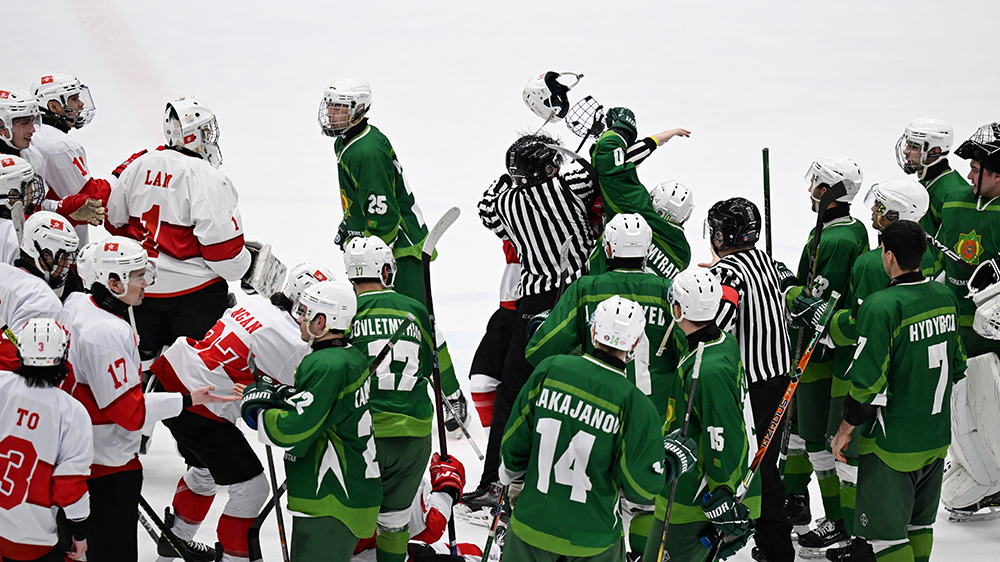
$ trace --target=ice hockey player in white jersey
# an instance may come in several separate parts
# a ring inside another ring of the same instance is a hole
[[[0,263],[13,264],[20,254],[20,244],[23,233],[23,227],[26,215],[31,213],[40,204],[45,193],[45,188],[41,178],[35,174],[29,162],[17,156],[0,156]]]
[[[229,486],[229,498],[217,527],[217,535],[223,549],[222,560],[226,562],[248,561],[247,533],[268,497],[270,489],[259,458],[235,423],[240,417],[239,402],[198,405],[164,422],[172,434],[188,469],[178,483],[167,524],[187,547],[189,560],[215,561],[208,548],[193,540],[209,509],[220,486]],[[256,294],[242,298],[239,304],[227,310],[201,341],[180,337],[150,367],[165,391],[187,393],[206,384],[216,386],[219,395],[231,395],[234,383],[245,385],[255,381],[247,362],[253,352],[258,370],[283,384],[293,384],[296,367],[308,351],[308,345],[301,339],[299,326],[291,314],[303,291],[312,284],[334,278],[332,272],[324,266],[313,263],[303,263],[292,269],[282,291],[268,299]],[[177,553],[162,538],[158,550],[161,560],[177,557]]]
[[[73,129],[79,129],[91,122],[95,115],[96,109],[88,87],[75,76],[64,72],[53,72],[37,78],[30,89],[37,101],[41,115],[42,125],[35,131],[29,147],[22,152],[22,156],[30,161],[49,189],[45,208],[69,217],[86,205],[98,215],[91,220],[96,224],[101,224],[111,189],[109,181],[92,177],[88,168],[86,151],[78,140],[68,133]],[[83,246],[88,242],[88,222],[73,220],[73,224]]]
[[[84,407],[57,387],[67,375],[68,333],[51,318],[37,318],[29,321],[21,334],[19,349],[22,364],[13,372],[0,369],[0,463],[3,485],[0,495],[0,548],[4,560],[37,560],[51,562],[82,559],[87,549],[87,535],[90,500],[86,482],[93,457],[93,440],[90,420]],[[57,547],[57,510],[65,515],[61,530],[71,537],[70,551],[65,553]]]
[[[143,359],[149,359],[182,335],[201,340],[228,307],[226,281],[240,280],[251,267],[251,255],[244,245],[243,223],[238,207],[238,194],[227,176],[218,170],[222,157],[218,146],[219,128],[214,115],[204,103],[192,98],[180,98],[167,104],[163,120],[167,149],[147,152],[129,164],[112,190],[106,227],[111,233],[139,240],[157,266],[159,278],[135,313]]]
[[[86,407],[94,428],[94,459],[88,484],[92,506],[88,558],[92,562],[127,562],[137,560],[137,514],[142,475],[138,454],[142,427],[159,420],[176,416],[185,408],[205,403],[235,400],[208,394],[214,387],[206,386],[192,390],[190,394],[168,393],[143,394],[140,379],[138,340],[129,321],[131,307],[141,304],[145,288],[155,280],[155,268],[140,245],[132,239],[112,237],[102,242],[94,252],[89,267],[95,279],[91,294],[77,293],[70,295],[57,319],[70,333],[72,343],[68,356],[73,370],[61,386]]]
[[[29,147],[33,135],[41,127],[41,120],[37,102],[33,96],[19,89],[0,88],[0,142],[0,154],[15,156],[21,156],[21,151]]]

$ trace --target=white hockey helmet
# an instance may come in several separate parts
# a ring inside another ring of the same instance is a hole
[[[846,194],[835,201],[846,203],[850,203],[859,191],[863,180],[863,172],[856,162],[849,158],[841,155],[831,154],[814,161],[805,175],[806,182],[813,188],[823,185],[831,187],[839,182],[843,181],[846,189]]]
[[[215,115],[207,105],[191,96],[181,96],[175,100],[167,103],[165,108],[163,128],[168,146],[184,148],[198,154],[215,168],[219,168],[223,160],[221,150],[218,145],[220,131]]]
[[[633,349],[643,335],[645,327],[645,314],[643,309],[638,303],[616,295],[598,304],[591,318],[592,338],[595,344],[600,344],[623,351],[629,351]]]
[[[925,169],[949,154],[953,141],[953,129],[951,125],[942,119],[929,117],[921,117],[910,122],[904,130],[896,145],[896,151],[897,163],[905,173],[912,174]],[[907,157],[907,152],[916,153],[918,156],[916,164]]]
[[[325,266],[311,262],[303,262],[292,268],[289,272],[284,286],[282,292],[294,305],[298,302],[304,290],[315,283],[334,279],[333,273]]]
[[[694,206],[694,196],[690,189],[675,180],[670,180],[659,184],[650,191],[651,203],[655,211],[664,219],[678,225],[683,225],[691,216]]]
[[[95,115],[96,108],[88,87],[80,82],[76,76],[65,72],[54,72],[36,79],[33,83],[31,90],[37,100],[40,111],[57,118],[61,119],[71,126],[78,129],[91,122]],[[50,101],[55,101],[61,105],[65,115],[61,115],[51,112],[48,107]],[[80,104],[79,110],[71,107]],[[71,100],[75,95],[77,99]]]
[[[70,271],[70,267],[76,262],[79,238],[75,230],[63,216],[49,211],[37,211],[24,222],[21,252],[32,259],[34,265],[52,287],[59,287],[64,283]]]
[[[45,195],[46,189],[42,178],[36,174],[28,161],[17,156],[0,155],[0,218],[11,219],[14,203],[22,202],[25,214],[33,212],[34,208],[40,205]]]
[[[605,227],[603,237],[604,252],[608,258],[645,258],[648,254],[652,239],[652,232],[646,220],[640,215],[636,213],[627,214],[621,213],[611,219]]]
[[[559,122],[565,118],[570,108],[569,100],[567,95],[569,90],[577,84],[583,75],[569,72],[559,73],[552,71],[547,71],[532,76],[528,81],[522,93],[522,97],[525,104],[534,114],[548,122]],[[573,84],[565,85],[557,80],[566,75],[575,77]]]
[[[369,83],[361,78],[346,77],[335,80],[324,92],[323,99],[319,107],[318,120],[324,135],[334,137],[342,135],[349,127],[357,122],[370,109],[372,101],[372,92]],[[347,108],[347,113],[334,115],[335,106],[342,106]]]
[[[668,300],[671,304],[671,313],[675,320],[686,319],[693,322],[705,322],[715,319],[721,302],[722,290],[719,280],[708,270],[701,268],[690,268],[681,272],[672,280],[668,293]],[[681,310],[680,315],[676,316],[673,309],[674,304],[679,305]]]
[[[90,242],[78,251],[77,264],[77,273],[80,277],[88,291],[96,280],[96,275],[94,261],[96,252],[102,242]]]
[[[323,281],[309,286],[303,292],[295,309],[294,315],[298,318],[304,316],[303,322],[310,322],[319,314],[324,314],[327,323],[326,330],[347,330],[351,325],[353,318],[357,311],[357,299],[353,288],[341,282],[335,281]],[[316,337],[320,337],[324,334],[314,335]]]
[[[156,268],[154,263],[148,259],[146,250],[135,240],[119,236],[113,236],[102,241],[94,252],[92,264],[95,281],[105,286],[117,297],[123,297],[125,293],[114,293],[109,284],[112,273],[124,284],[129,284],[131,272],[144,269],[147,286],[154,284],[156,276]]]
[[[9,146],[18,150],[24,149],[13,144],[13,123],[15,119],[31,118],[35,129],[39,129],[41,125],[41,118],[36,98],[20,89],[0,89],[0,138]]]
[[[355,237],[346,245],[344,253],[344,262],[348,279],[378,279],[387,287],[393,287],[397,268],[396,263],[391,250],[382,239],[376,236],[370,237]]]
[[[916,181],[908,179],[890,179],[871,186],[864,200],[865,206],[884,218],[888,222],[899,220],[919,221],[928,210],[930,202],[927,190]]]
[[[51,318],[32,318],[23,326],[18,334],[18,353],[22,365],[33,367],[49,367],[65,364],[67,357],[70,336],[64,328]]]

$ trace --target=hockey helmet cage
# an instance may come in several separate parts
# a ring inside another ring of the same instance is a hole
[[[309,286],[303,291],[295,310],[295,317],[303,317],[304,322],[311,322],[318,314],[323,314],[327,322],[326,330],[348,330],[357,311],[357,299],[353,288],[337,281],[323,281]],[[324,334],[313,334],[314,337],[320,337]]]
[[[671,180],[661,183],[654,187],[650,194],[651,204],[659,216],[672,223],[682,226],[690,218],[694,207],[694,196],[690,189],[675,180]]]
[[[51,318],[31,318],[21,329],[17,337],[18,341],[17,345],[18,353],[22,365],[30,367],[48,367],[61,365],[66,363],[70,337],[66,330]]]
[[[334,279],[333,273],[325,266],[315,263],[309,262],[305,262],[297,265],[289,271],[282,293],[294,304],[298,302],[304,290],[313,284]]]
[[[324,92],[323,99],[319,107],[318,120],[324,135],[332,137],[340,136],[351,126],[363,117],[371,107],[372,99],[372,92],[369,83],[364,79],[349,77],[336,79]],[[335,114],[334,110],[336,106],[347,107],[347,112]]]
[[[897,163],[906,174],[912,174],[922,170],[939,161],[949,153],[953,142],[953,129],[950,124],[940,118],[920,117],[910,122],[898,140],[896,146]],[[913,163],[906,153],[917,151],[917,162]]]
[[[645,327],[645,315],[644,310],[638,303],[616,295],[600,303],[591,317],[592,336],[594,344],[601,344],[622,351],[629,351],[633,349],[643,335]]]
[[[646,258],[652,242],[652,231],[645,219],[637,213],[628,214],[620,213],[610,220],[605,227],[603,237],[603,242],[605,254],[609,259],[626,258]]]
[[[41,117],[36,98],[20,89],[0,89],[0,138],[10,147],[19,150],[23,148],[13,145],[13,120],[24,118],[31,118],[34,127],[37,131],[41,126]]]
[[[0,218],[11,219],[14,204],[19,201],[23,203],[26,215],[33,212],[36,207],[40,205],[45,195],[46,190],[42,178],[35,173],[30,163],[26,160],[17,156],[0,155]]]
[[[1000,122],[994,122],[982,126],[954,152],[957,157],[978,162],[982,168],[994,173],[1000,173]]]
[[[59,287],[64,283],[70,271],[70,267],[76,263],[79,238],[75,230],[63,216],[49,211],[37,211],[24,222],[21,251],[28,256],[50,286]],[[53,276],[58,270],[58,276]]]
[[[91,265],[95,277],[94,281],[103,285],[111,290],[109,283],[112,273],[124,284],[130,283],[130,273],[139,270],[144,270],[144,276],[147,286],[155,284],[156,272],[155,264],[149,260],[145,249],[135,240],[119,236],[112,236],[99,243],[98,247],[93,251],[94,255]],[[116,297],[124,296],[124,292],[119,294],[112,292]]]
[[[759,238],[761,223],[761,217],[758,207],[752,202],[739,196],[718,202],[711,207],[705,221],[705,233],[719,249],[734,247],[754,246]]]
[[[377,279],[387,287],[393,286],[397,269],[395,260],[390,249],[380,237],[373,236],[371,237],[355,237],[346,245],[344,253],[344,262],[348,279]]]
[[[199,155],[215,168],[219,168],[223,160],[221,150],[218,145],[220,131],[216,117],[210,108],[204,103],[191,96],[182,96],[173,101],[167,103],[164,115],[164,132],[168,146],[182,148],[193,152]]]
[[[829,154],[813,162],[805,176],[805,181],[813,188],[824,186],[828,188],[832,187],[838,183],[843,182],[846,193],[834,201],[850,203],[859,191],[863,180],[862,170],[855,161],[845,156]]]
[[[562,163],[562,155],[556,150],[545,145],[557,145],[560,141],[545,135],[525,135],[514,142],[509,148],[506,155],[506,166],[516,186],[523,186],[540,184],[557,172]]]
[[[708,270],[701,268],[690,268],[678,274],[672,281],[668,291],[668,301],[671,305],[671,314],[675,320],[686,319],[693,322],[705,322],[715,319],[721,302],[722,292],[719,280]],[[673,308],[674,303],[678,305],[681,311],[679,316],[675,316]]]
[[[88,87],[82,83],[76,76],[65,72],[54,72],[36,79],[32,86],[32,92],[37,100],[40,111],[50,116],[63,121],[73,128],[81,128],[92,121],[95,115],[96,108]],[[55,101],[61,105],[65,115],[60,115],[49,110],[48,106],[50,101]],[[78,103],[80,107],[76,109],[70,106]],[[76,100],[70,101],[76,95]]]
[[[548,122],[559,122],[565,118],[570,108],[568,93],[579,81],[583,75],[569,72],[559,73],[552,71],[535,74],[529,79],[522,93],[522,98],[525,104],[534,114]],[[557,80],[563,76],[575,76],[575,81],[569,85],[565,85]]]
[[[891,179],[872,185],[864,200],[864,205],[888,222],[902,220],[919,221],[928,210],[930,202],[927,190],[915,180],[901,179]]]

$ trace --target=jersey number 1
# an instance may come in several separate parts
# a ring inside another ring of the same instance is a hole
[[[566,449],[554,464],[556,449],[559,439],[562,421],[551,418],[540,418],[536,430],[540,435],[538,463],[537,467],[538,473],[537,489],[544,494],[548,493],[552,474],[556,483],[571,487],[570,500],[580,503],[586,503],[587,493],[593,486],[586,472],[590,457],[591,451],[595,441],[595,436],[584,431],[579,431],[574,435]]]

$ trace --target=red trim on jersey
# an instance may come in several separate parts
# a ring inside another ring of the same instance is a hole
[[[86,475],[62,475],[64,476],[54,476],[52,490],[52,502],[56,505],[63,507],[72,505],[81,499],[88,491]]]
[[[187,289],[170,293],[164,293],[152,294],[147,291],[144,296],[144,298],[168,298],[186,295],[197,291],[216,283],[226,281],[221,277],[216,277],[200,285]]]
[[[182,476],[177,485],[173,499],[172,504],[177,517],[188,523],[197,525],[203,522],[215,498],[215,494],[209,495],[203,495],[193,492],[187,485]],[[246,532],[244,532],[244,539],[246,536]]]
[[[92,464],[90,470],[91,474],[88,480],[97,478],[120,472],[135,470],[141,470],[142,466],[137,453],[133,458],[124,465],[120,466],[111,466]]]
[[[488,428],[491,426],[493,407],[495,401],[496,391],[494,390],[489,392],[472,392],[471,396],[483,427]]]
[[[52,507],[52,494],[53,484],[52,479],[53,465],[39,459],[32,474],[27,495],[24,502],[46,508]]]
[[[162,355],[151,365],[150,369],[161,383],[167,392],[179,392],[183,394],[190,394],[190,390],[182,382],[167,357]],[[195,413],[212,420],[228,424],[228,420],[219,417],[204,405],[196,405],[188,408],[188,411]],[[198,342],[190,338],[186,338],[187,344],[192,346]]]
[[[224,512],[220,517],[217,529],[217,534],[219,541],[222,545],[224,553],[234,557],[246,558],[249,554],[248,541],[247,539],[250,528],[254,522],[254,518],[239,518],[227,515]]]
[[[57,548],[58,544],[44,546],[40,545],[26,544],[17,543],[6,539],[0,536],[0,551],[4,558],[9,558],[15,560],[35,560],[41,558]]]
[[[515,301],[501,301],[500,303],[500,307],[510,310],[516,310],[516,305],[518,301],[514,300]]]
[[[222,261],[234,259],[242,252],[245,245],[244,236],[241,234],[231,239],[218,243],[206,245],[200,245],[201,256],[207,261]]]
[[[436,542],[442,537],[443,532],[447,525],[447,518],[440,513],[436,508],[431,508],[427,513],[425,517],[425,529],[415,536],[410,539],[410,540],[423,542],[429,544]]]
[[[106,407],[100,410],[107,420],[120,426],[129,431],[140,431],[144,425],[146,410],[142,390],[140,384],[135,384],[128,391],[117,398]],[[79,385],[85,387],[89,393],[89,386]],[[139,373],[134,373],[138,381]]]
[[[520,262],[515,249],[512,243],[507,240],[503,240],[503,248],[507,264],[520,264]]]
[[[17,347],[4,335],[0,341],[0,370],[8,371],[12,372],[21,365],[17,354]]]
[[[737,291],[733,287],[725,285],[721,285],[722,293],[722,299],[731,302],[734,306],[738,306],[739,300],[739,296]]]

